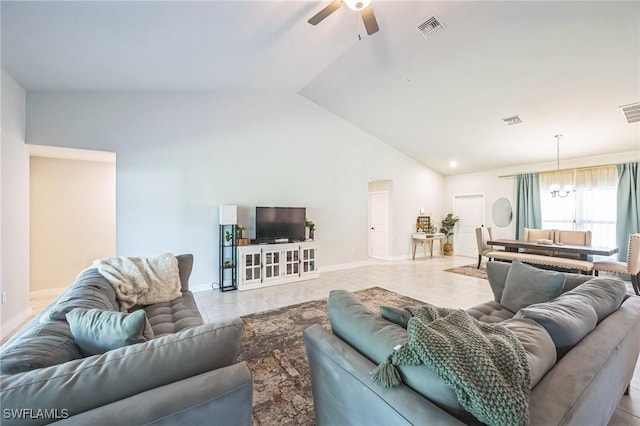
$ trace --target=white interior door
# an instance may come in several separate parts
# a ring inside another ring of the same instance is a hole
[[[386,191],[369,192],[369,216],[370,220],[369,229],[369,235],[370,253],[371,257],[382,258],[389,258],[389,193]]]
[[[485,199],[484,194],[466,194],[462,195],[454,195],[454,203],[453,214],[460,218],[457,231],[454,237],[454,254],[463,256],[476,257],[478,254],[475,231],[475,228],[479,227],[484,224],[485,218]]]

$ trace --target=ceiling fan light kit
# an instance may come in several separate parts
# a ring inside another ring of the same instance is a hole
[[[333,0],[330,4],[325,7],[319,12],[308,20],[308,23],[312,25],[317,25],[338,9],[345,3],[349,9],[360,13],[366,30],[368,35],[371,35],[379,31],[379,27],[371,4],[372,0]]]
[[[371,2],[371,0],[344,0],[345,4],[352,10],[357,11],[359,11],[367,7]]]

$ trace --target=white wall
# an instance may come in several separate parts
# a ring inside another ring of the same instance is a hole
[[[115,210],[115,162],[73,160],[32,156],[30,163],[30,290],[37,295],[56,294],[73,282],[78,272],[90,266],[94,259],[115,256],[116,251]]]
[[[30,316],[29,295],[29,156],[25,141],[25,92],[9,75],[1,71],[1,127],[0,172],[1,176],[0,209],[0,290],[7,295],[7,303],[0,305],[1,336],[5,336]]]
[[[445,180],[445,204],[452,210],[454,194],[471,193],[485,193],[487,226],[493,227],[493,238],[515,238],[515,217],[516,177],[499,177],[524,173],[550,171],[556,169],[556,163],[540,163],[513,167],[492,171],[448,176]],[[640,160],[640,150],[632,152],[614,153],[603,156],[563,160],[562,165],[563,169],[622,163]],[[513,220],[508,227],[500,228],[495,225],[492,218],[492,205],[500,197],[508,198],[514,210]]]
[[[369,180],[392,179],[394,188],[393,213],[396,238],[392,246],[392,256],[408,256],[411,236],[418,209],[428,206],[434,211],[442,211],[444,178],[352,125],[295,94],[249,94],[245,93],[179,94],[29,93],[27,114],[28,143],[112,151],[117,153],[117,251],[119,255],[149,256],[166,251],[194,253],[196,259],[192,279],[195,285],[206,286],[217,279],[217,217],[219,204],[238,204],[240,217],[250,236],[255,236],[253,208],[258,205],[307,207],[307,215],[317,225],[316,238],[320,245],[320,268],[367,260],[367,194]]]

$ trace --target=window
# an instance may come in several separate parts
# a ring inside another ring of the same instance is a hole
[[[615,166],[600,167],[545,173],[540,173],[542,227],[546,229],[581,230],[592,230],[592,246],[616,246],[616,240],[617,172]],[[568,185],[575,189],[566,198],[552,197],[549,187],[554,184],[563,186]]]

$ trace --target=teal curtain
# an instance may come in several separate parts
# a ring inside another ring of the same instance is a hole
[[[616,241],[619,248],[618,261],[627,262],[627,255],[629,236],[630,234],[640,232],[640,187],[639,162],[634,162],[617,165],[618,177],[617,204]]]
[[[542,226],[539,178],[537,173],[532,173],[528,174],[521,174],[517,175],[516,214],[516,239],[523,239],[524,232],[524,228],[541,228]]]

